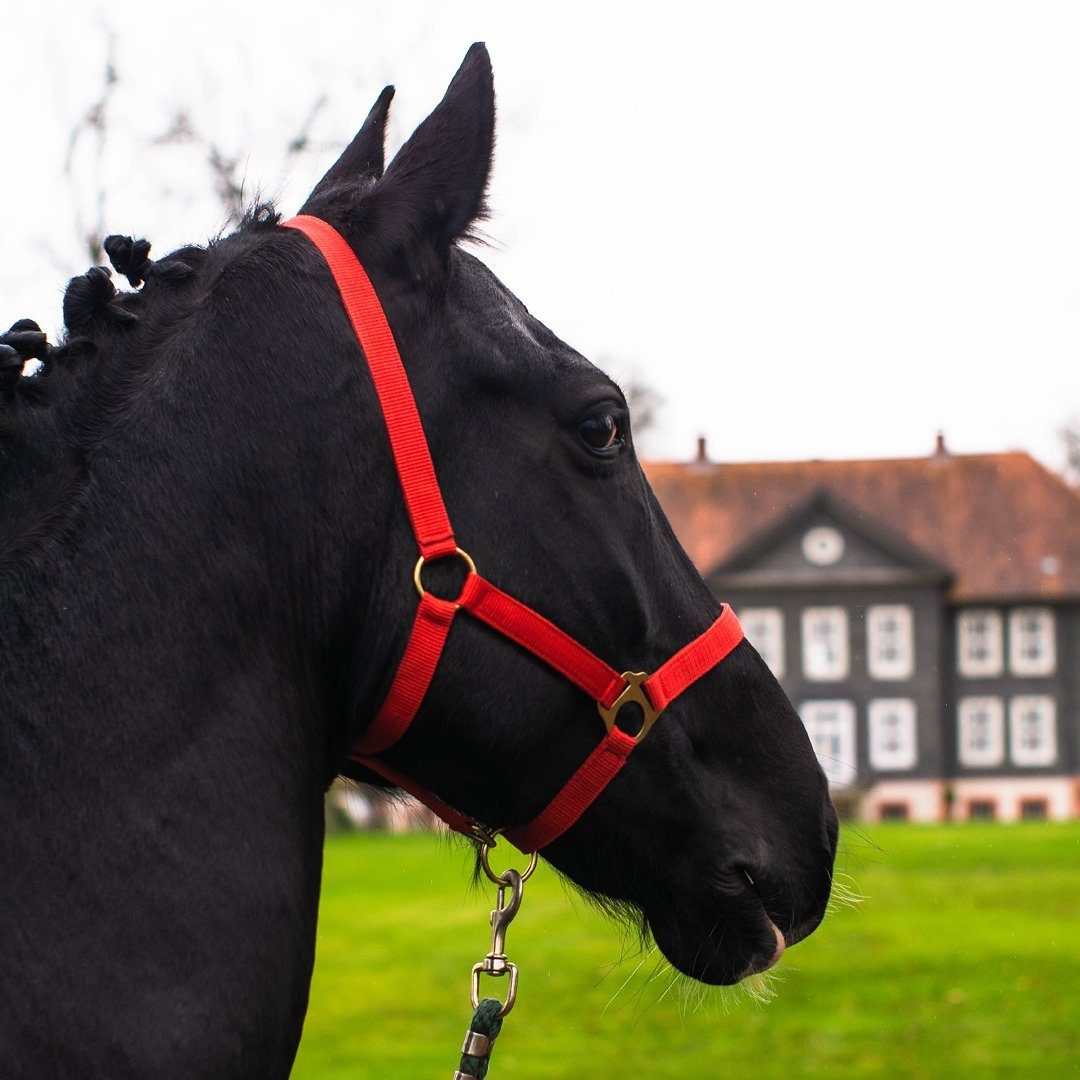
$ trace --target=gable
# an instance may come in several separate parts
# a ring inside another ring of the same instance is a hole
[[[860,512],[824,488],[777,520],[751,536],[710,574],[710,578],[717,587],[812,587],[816,585],[872,585],[944,582],[950,576],[947,570],[885,525]]]

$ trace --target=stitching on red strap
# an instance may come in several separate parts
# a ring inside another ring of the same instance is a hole
[[[349,245],[334,228],[321,219],[306,215],[299,215],[284,223],[285,227],[301,231],[315,244],[326,260],[355,333],[365,355],[382,409],[405,500],[421,554],[428,558],[454,553],[457,546],[437,481],[428,445],[405,370],[380,302],[366,273]]]
[[[468,578],[460,598],[461,606],[472,615],[515,642],[561,673],[593,699],[607,706],[612,704],[626,684],[620,675],[583,646],[544,617],[499,589],[476,573]]]
[[[590,754],[574,774],[547,806],[532,822],[522,828],[506,830],[505,836],[524,853],[530,854],[547,846],[573,826],[622,768],[637,742],[618,728],[613,728]]]
[[[702,676],[728,655],[743,640],[744,633],[732,608],[725,604],[720,615],[706,631],[670,658],[645,681],[644,689],[654,707],[660,712]]]
[[[384,703],[368,728],[352,747],[353,753],[365,756],[381,753],[399,741],[411,723],[427,692],[442,654],[457,609],[456,605],[426,592],[421,598],[407,645]]]

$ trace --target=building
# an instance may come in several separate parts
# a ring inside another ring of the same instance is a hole
[[[681,541],[717,595],[734,604],[750,640],[776,673],[799,711],[831,784],[870,819],[1065,818],[1080,815],[1080,496],[1024,452],[953,456],[939,435],[936,451],[924,458],[886,460],[711,463],[701,439],[696,461],[647,465],[646,472]]]

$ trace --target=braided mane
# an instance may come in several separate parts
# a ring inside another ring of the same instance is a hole
[[[151,244],[146,240],[112,234],[103,243],[113,269],[133,286],[131,291],[118,291],[109,268],[96,266],[70,280],[63,297],[64,336],[54,346],[34,320],[20,319],[0,336],[0,573],[55,534],[77,503],[89,455],[121,419],[165,340],[183,331],[206,292],[205,270],[211,262],[220,275],[232,258],[213,260],[224,238],[215,238],[206,247],[186,246],[157,261],[150,258]],[[262,202],[250,208],[233,236],[274,226],[280,217],[271,205]]]

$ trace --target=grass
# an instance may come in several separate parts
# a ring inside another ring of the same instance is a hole
[[[867,897],[857,906],[836,905],[821,929],[782,960],[770,1004],[742,991],[689,989],[652,955],[641,956],[623,942],[619,931],[566,891],[544,867],[527,885],[522,911],[508,934],[508,953],[522,967],[520,998],[493,1052],[492,1080],[647,1077],[651,1078],[926,1077],[1056,1077],[1080,1074],[1080,823],[1015,825],[889,826],[845,830],[837,875]],[[468,1019],[468,974],[487,948],[490,896],[469,888],[469,857],[440,837],[363,834],[332,837],[328,843],[315,975],[305,1032],[294,1074],[300,1080],[421,1080],[451,1076]]]

